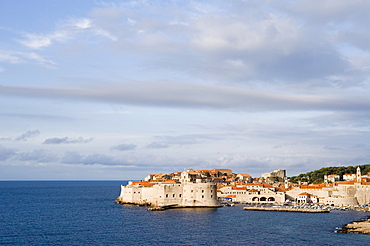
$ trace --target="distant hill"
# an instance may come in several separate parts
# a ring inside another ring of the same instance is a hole
[[[324,175],[336,174],[340,176],[340,180],[344,179],[343,178],[343,174],[355,174],[358,166],[349,166],[345,167],[327,167],[317,170],[303,174],[299,174],[298,176],[294,176],[289,178],[289,181],[293,183],[298,183],[299,181],[303,182],[307,182],[315,184],[322,183],[324,182]],[[366,174],[370,172],[370,164],[365,164],[363,165],[359,165],[361,169],[361,174]]]

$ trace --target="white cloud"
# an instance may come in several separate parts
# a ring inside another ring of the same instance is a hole
[[[77,28],[85,29],[90,28],[92,27],[92,23],[91,19],[83,18],[81,19],[80,19],[73,21],[73,25]]]
[[[22,60],[16,55],[20,53],[15,52],[11,52],[3,50],[0,50],[0,62],[4,62],[13,64],[20,63]]]
[[[26,33],[23,35],[23,39],[16,40],[21,44],[31,49],[39,49],[51,46],[54,42],[60,43],[64,43],[69,40],[76,38],[79,34],[83,34],[87,35],[89,34],[106,37],[116,42],[116,37],[110,34],[109,31],[94,26],[92,20],[87,18],[70,18],[64,23],[60,23],[57,30],[51,33],[47,34],[36,34]]]
[[[19,43],[24,45],[32,49],[38,49],[49,46],[52,44],[52,38],[47,36],[38,35],[30,34],[25,34],[24,37],[26,39],[20,40],[18,40]]]
[[[12,64],[23,63],[36,63],[48,68],[53,68],[57,67],[57,65],[54,61],[47,59],[40,55],[34,52],[26,52],[10,51],[0,50],[0,62],[4,62]]]

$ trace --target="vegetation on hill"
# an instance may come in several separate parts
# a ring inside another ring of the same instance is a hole
[[[345,167],[327,167],[317,170],[303,174],[299,174],[298,176],[294,176],[289,178],[289,182],[296,183],[300,181],[302,182],[306,182],[316,184],[325,182],[324,181],[324,175],[336,174],[340,176],[340,180],[343,180],[343,174],[355,174],[358,166],[349,166]],[[361,169],[361,174],[366,174],[370,172],[370,164],[366,164],[364,165],[359,165]]]

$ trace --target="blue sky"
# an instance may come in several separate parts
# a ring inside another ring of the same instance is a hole
[[[370,85],[370,34],[368,30],[370,2],[364,0],[276,1],[86,1],[20,1],[2,0],[0,7],[0,180],[93,180],[142,179],[149,173],[167,173],[192,168],[197,169],[230,168],[235,172],[248,173],[254,176],[281,168],[290,176],[329,166],[355,165],[369,163]]]

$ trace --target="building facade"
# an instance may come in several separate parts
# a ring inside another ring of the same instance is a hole
[[[121,186],[121,192],[117,200],[121,203],[156,206],[161,207],[165,206],[178,207],[219,207],[220,205],[217,198],[217,187],[215,183],[206,182],[191,173],[191,172],[186,171],[181,173],[181,177],[180,182],[171,181],[154,183],[149,181],[143,181],[129,182],[129,184],[125,186]]]

